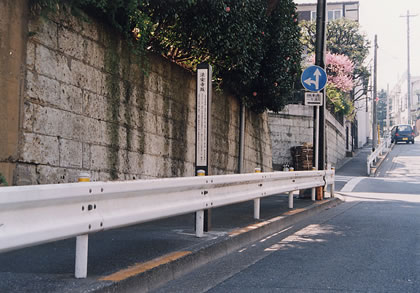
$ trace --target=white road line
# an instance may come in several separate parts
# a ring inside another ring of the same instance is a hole
[[[340,191],[343,192],[351,192],[359,182],[368,177],[356,177],[352,179],[347,183],[345,185]]]

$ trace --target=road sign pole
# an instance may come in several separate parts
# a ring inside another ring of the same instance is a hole
[[[314,126],[315,134],[314,138],[315,142],[314,141],[314,146],[315,152],[314,150],[315,156],[314,168],[318,169],[319,153],[319,147],[318,143],[319,135],[319,110],[320,106],[316,106],[315,109],[315,121]]]
[[[316,45],[315,64],[325,69],[326,40],[326,0],[318,0],[317,5],[316,32]],[[318,115],[316,108],[314,111],[314,123],[317,123],[319,134],[314,133],[314,145],[317,144],[319,152],[318,153],[318,170],[325,170],[325,150],[326,146],[325,131],[325,120],[326,98],[326,93],[325,88],[322,92],[324,101],[323,106],[320,106]],[[315,138],[316,135],[319,139],[318,142]]]

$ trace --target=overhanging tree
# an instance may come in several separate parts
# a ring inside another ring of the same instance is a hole
[[[327,25],[327,51],[336,54],[346,55],[354,64],[353,79],[358,86],[357,91],[352,92],[353,99],[361,96],[367,92],[368,88],[368,83],[370,75],[368,68],[364,64],[369,53],[370,43],[365,35],[360,30],[358,22],[346,19],[340,19],[333,21],[329,21]],[[303,21],[300,24],[302,32],[301,41],[305,51],[309,54],[314,53],[315,47],[315,38],[316,26],[315,22]]]
[[[59,4],[66,3],[76,10],[82,10],[93,16],[98,17],[125,35],[133,51],[144,58],[146,51],[156,52],[175,62],[194,70],[197,64],[204,62],[213,64],[215,80],[220,86],[242,99],[247,106],[259,112],[267,110],[280,111],[291,96],[300,70],[301,56],[300,31],[297,21],[296,6],[292,0],[174,0],[170,1],[138,0],[30,0],[33,7],[53,8]]]

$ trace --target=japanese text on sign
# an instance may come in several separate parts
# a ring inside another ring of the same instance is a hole
[[[208,134],[207,127],[208,129],[208,69],[198,69],[197,72],[198,77],[197,78],[197,129],[196,133],[197,137],[196,154],[196,166],[207,166],[207,162]]]

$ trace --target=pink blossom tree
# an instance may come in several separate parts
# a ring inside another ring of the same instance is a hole
[[[342,111],[345,115],[349,117],[352,115],[354,108],[353,103],[350,99],[349,94],[354,86],[353,78],[354,64],[346,55],[338,54],[333,54],[327,51],[326,58],[327,86],[326,85],[327,98],[334,106],[334,111]],[[314,63],[315,59],[314,54],[310,58],[308,63]]]
[[[332,54],[328,52],[326,56],[326,67],[328,82],[336,88],[340,90],[345,93],[351,91],[353,87],[353,75],[354,65],[352,61],[345,55],[336,54]]]

